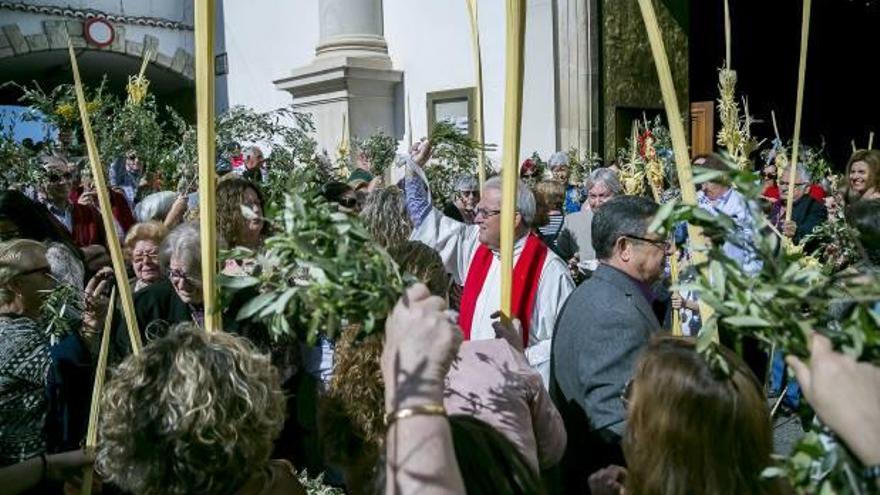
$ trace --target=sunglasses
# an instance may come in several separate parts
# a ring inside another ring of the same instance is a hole
[[[56,183],[64,181],[68,181],[73,178],[73,174],[69,173],[56,174],[58,173],[52,173],[47,175],[47,180],[51,183]]]
[[[343,197],[338,200],[338,204],[343,207],[350,208],[354,208],[357,204],[357,199],[355,198],[347,197]]]
[[[762,175],[764,179],[774,179],[774,181],[777,177],[777,175],[773,173],[766,173]]]

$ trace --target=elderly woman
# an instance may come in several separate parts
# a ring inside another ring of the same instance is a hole
[[[178,226],[166,236],[159,249],[159,260],[162,271],[168,278],[162,278],[136,293],[134,297],[135,314],[142,339],[146,343],[164,336],[173,325],[180,323],[192,323],[202,327],[204,321],[203,290],[201,267],[200,234],[198,223],[188,222]],[[237,293],[223,309],[224,330],[245,335],[261,348],[268,351],[272,348],[266,329],[262,325],[236,321],[236,316],[242,305],[255,295],[252,291],[244,290]],[[114,354],[118,357],[125,357],[130,351],[128,332],[121,314],[117,312],[114,318],[115,335]]]
[[[107,386],[103,400],[97,468],[105,479],[134,494],[187,494],[194,493],[237,494],[305,494],[291,465],[285,461],[270,461],[274,440],[280,435],[285,415],[285,401],[278,374],[268,356],[260,354],[244,339],[224,332],[206,333],[190,326],[183,326],[146,347],[140,355],[127,357]]]
[[[468,175],[462,175],[457,178],[455,183],[453,199],[446,204],[443,210],[443,215],[464,223],[470,224],[474,223],[474,210],[480,198],[479,184],[475,177]]]
[[[125,253],[131,262],[135,278],[133,289],[136,292],[145,288],[161,279],[162,273],[159,261],[159,247],[168,233],[164,225],[158,222],[148,222],[135,224],[129,231],[124,240],[124,247]]]
[[[591,172],[586,181],[587,201],[583,206],[580,211],[566,216],[557,243],[564,259],[569,260],[573,265],[594,261],[596,257],[591,238],[591,224],[594,212],[606,202],[621,193],[621,187],[616,172],[609,168],[597,168]]]
[[[46,330],[39,322],[44,297],[56,284],[47,258],[45,245],[32,240],[18,239],[0,244],[0,411],[0,466],[13,464],[47,452],[51,427],[49,395],[46,389],[56,359],[50,351],[50,340]],[[86,286],[86,305],[80,326],[75,327],[73,332],[61,337],[58,345],[78,345],[86,355],[94,346],[100,332],[106,300],[101,296],[108,283],[107,272],[101,272]]]
[[[134,298],[135,314],[142,337],[145,343],[163,335],[172,324],[187,322],[202,325],[203,319],[200,238],[198,223],[193,222],[182,224],[169,233],[160,246],[158,254],[162,270],[167,276],[149,285],[136,293]],[[122,355],[127,355],[130,348],[129,338],[123,318],[118,313],[115,319],[116,331],[116,351]]]

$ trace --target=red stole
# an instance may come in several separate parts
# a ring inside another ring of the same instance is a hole
[[[522,322],[522,335],[524,348],[528,346],[530,324],[542,269],[548,250],[547,246],[535,235],[531,233],[526,236],[525,246],[514,267],[512,285],[512,315]],[[484,284],[494,256],[489,248],[481,243],[473,258],[464,285],[459,314],[459,323],[466,341],[470,338],[476,303]]]

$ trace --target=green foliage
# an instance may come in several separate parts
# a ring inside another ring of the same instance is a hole
[[[455,179],[462,175],[475,175],[478,159],[478,155],[483,145],[463,133],[451,123],[443,121],[435,123],[430,138],[433,149],[431,163],[425,171],[431,190],[433,202],[440,207],[453,198]],[[490,169],[489,164],[485,163],[488,171]]]
[[[571,183],[582,185],[586,180],[591,172],[595,169],[603,166],[603,161],[600,155],[595,152],[591,153],[587,150],[582,151],[572,146],[567,152],[569,161],[570,179]]]
[[[806,244],[815,242],[818,247],[811,255],[820,260],[827,274],[846,268],[859,262],[862,256],[860,247],[858,243],[858,232],[846,223],[842,209],[833,215],[829,215],[827,221],[817,227],[808,235],[803,238],[802,243]]]
[[[20,189],[27,185],[41,183],[44,174],[43,170],[35,153],[21,144],[15,141],[13,136],[13,122],[0,131],[0,179],[0,188],[5,189],[11,188]]]
[[[763,473],[764,478],[774,478],[786,476],[791,484],[801,493],[827,495],[872,493],[864,481],[860,479],[860,472],[853,469],[857,462],[849,452],[833,438],[830,432],[809,431],[802,438],[788,457],[776,456],[779,466],[769,467]]]
[[[880,281],[876,272],[869,271],[859,274],[826,270],[813,258],[802,253],[798,246],[787,245],[774,235],[758,235],[753,241],[754,252],[763,265],[758,274],[746,273],[739,264],[725,255],[721,248],[725,240],[733,240],[729,234],[735,227],[732,219],[722,214],[715,216],[695,206],[687,206],[671,201],[662,207],[650,228],[667,233],[677,222],[686,221],[701,227],[710,242],[705,263],[696,265],[700,272],[694,281],[686,287],[697,292],[700,298],[715,311],[704,323],[698,341],[698,349],[718,371],[727,372],[727,365],[719,354],[714,340],[719,332],[736,338],[751,337],[763,343],[768,351],[773,346],[787,353],[805,358],[809,356],[807,337],[814,330],[830,338],[837,350],[874,365],[880,365],[880,314],[871,307],[880,299]],[[814,436],[808,435],[797,447],[795,453],[781,469],[770,469],[769,474],[786,474],[798,493],[859,493],[845,490],[839,482],[844,479],[844,471],[859,473],[852,461],[835,455],[839,450],[819,449]],[[756,174],[738,170],[730,175],[735,187],[748,198],[756,198],[761,188]],[[820,492],[816,490],[816,481],[805,474],[804,467],[810,463],[829,466]],[[697,173],[695,181],[702,182],[717,176],[717,172]],[[767,219],[758,213],[758,229],[767,225]]]
[[[360,152],[364,153],[371,166],[371,173],[375,176],[383,176],[387,168],[394,162],[397,148],[397,140],[381,131],[365,139],[356,142],[356,147]]]
[[[321,334],[333,340],[344,325],[362,324],[364,333],[369,334],[379,330],[379,323],[390,311],[404,288],[404,280],[390,256],[372,240],[358,218],[339,211],[316,195],[302,194],[289,194],[284,196],[284,206],[272,223],[277,233],[266,240],[264,252],[255,256],[260,268],[256,277],[221,277],[221,285],[232,290],[259,285],[261,294],[240,309],[238,320],[252,319],[264,322],[275,337],[303,331],[308,342],[314,343]],[[239,249],[231,257],[253,257],[254,253]]]
[[[41,321],[46,327],[46,335],[56,339],[63,337],[72,331],[73,320],[79,319],[84,308],[84,304],[79,290],[70,284],[59,284],[53,289],[47,292],[41,308]]]

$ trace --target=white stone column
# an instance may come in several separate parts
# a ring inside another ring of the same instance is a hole
[[[602,0],[559,0],[555,3],[556,27],[556,64],[558,149],[567,150],[573,147],[582,152],[598,152],[602,149],[600,128],[600,72],[598,58],[600,48],[598,8],[597,3]]]
[[[384,38],[384,30],[382,0],[319,0],[319,42],[316,48],[317,58],[339,56],[370,57],[388,58],[387,44]]]
[[[382,0],[317,0],[319,4],[320,37],[314,61],[308,66],[294,69],[289,77],[274,81],[276,88],[292,93],[294,110],[311,114],[316,126],[316,138],[320,149],[326,149],[332,158],[336,158],[338,146],[343,135],[343,121],[347,126],[351,139],[368,137],[380,130],[401,140],[403,133],[402,92],[398,90],[403,78],[403,72],[394,70],[383,34]]]

